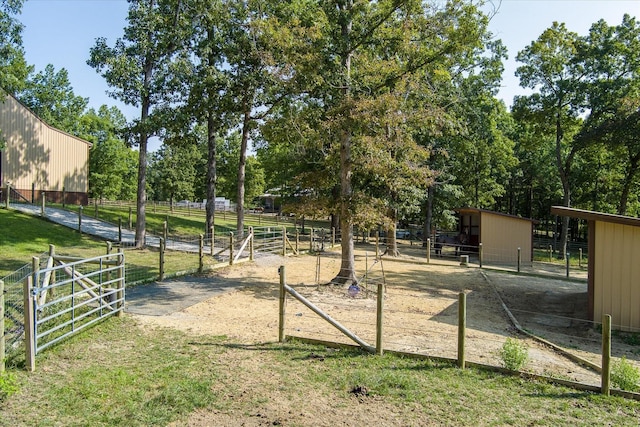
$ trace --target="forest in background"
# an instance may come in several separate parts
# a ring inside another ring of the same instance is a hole
[[[109,83],[114,98],[139,108],[139,118],[129,122],[117,108],[105,105],[96,110],[87,108],[88,100],[73,91],[65,68],[37,70],[25,62],[18,14],[23,0],[4,0],[0,20],[0,87],[18,98],[48,124],[90,141],[90,197],[138,201],[137,240],[143,244],[145,201],[207,200],[208,223],[214,223],[213,199],[222,196],[238,203],[238,230],[242,230],[242,210],[254,206],[256,196],[268,191],[279,195],[283,209],[304,217],[331,217],[346,243],[353,238],[353,226],[395,228],[396,224],[422,224],[425,230],[453,228],[455,207],[477,207],[540,220],[550,219],[550,206],[561,205],[632,216],[640,214],[638,174],[640,163],[640,24],[627,14],[616,23],[594,22],[588,34],[577,34],[557,22],[516,53],[520,85],[532,94],[515,98],[510,112],[497,96],[507,49],[487,29],[490,17],[473,1],[430,2],[391,0],[368,2],[351,0],[282,2],[274,0],[132,0],[127,23],[119,40],[97,39],[86,60]],[[148,138],[159,138],[163,144],[157,152],[147,153]],[[341,276],[350,268],[350,247],[345,248]],[[561,245],[566,246],[569,221],[562,222]]]

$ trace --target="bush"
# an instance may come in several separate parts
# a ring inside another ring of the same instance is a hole
[[[612,384],[622,390],[635,392],[640,390],[640,370],[630,362],[629,362],[624,355],[622,358],[612,363],[611,370],[611,380]]]
[[[528,350],[527,346],[516,339],[507,338],[500,352],[500,356],[503,366],[508,369],[516,371],[521,370],[528,361],[529,359]]]
[[[18,389],[15,377],[13,374],[6,372],[0,374],[0,403],[6,399],[13,394],[18,391]]]

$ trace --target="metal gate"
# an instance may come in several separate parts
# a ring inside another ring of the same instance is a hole
[[[124,310],[125,292],[125,281],[124,254],[120,252],[86,259],[53,255],[49,257],[44,268],[35,269],[25,283],[25,323],[26,361],[28,370],[35,370],[35,355],[50,346],[110,316],[121,314]],[[39,258],[34,258],[34,265],[40,265]]]

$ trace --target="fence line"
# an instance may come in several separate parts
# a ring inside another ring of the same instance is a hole
[[[339,345],[345,344],[344,332],[332,326],[326,318],[340,319],[342,327],[358,335],[360,345],[371,352],[371,347],[367,343],[384,334],[384,350],[447,359],[463,367],[467,363],[474,365],[490,364],[497,369],[503,369],[498,355],[507,338],[514,333],[503,327],[493,330],[478,329],[478,322],[483,313],[491,311],[491,307],[478,306],[478,302],[485,304],[485,296],[476,301],[474,288],[461,293],[451,292],[433,288],[433,296],[443,298],[443,309],[436,312],[430,312],[419,304],[432,298],[410,287],[398,289],[398,283],[392,284],[378,298],[376,293],[365,293],[351,294],[345,287],[299,285],[295,289],[288,286],[281,266],[281,301],[280,326],[279,337],[281,341],[291,338],[299,338],[306,341]],[[611,364],[612,358],[602,351],[598,364],[578,357],[563,360],[559,355],[554,357],[561,363],[578,363],[584,367],[582,372],[575,364],[576,379],[552,378],[574,387],[591,390],[598,389],[604,394],[612,392],[611,385],[607,383],[606,363]],[[549,355],[560,349],[568,354],[573,353],[558,345],[539,338],[532,333],[526,334],[519,330],[518,335],[533,348],[545,348]],[[607,323],[604,318],[599,322],[592,322],[591,330],[601,338],[592,343],[603,348],[614,342],[618,349],[615,353],[619,356],[628,350],[621,348],[619,340],[613,340],[604,333],[598,333],[599,328]],[[544,356],[537,356],[532,360],[533,366],[525,374],[549,378],[549,361]],[[382,266],[367,277],[374,286],[382,284]],[[305,316],[305,310],[310,304],[315,307],[314,313],[322,312],[327,323],[315,317]],[[300,303],[297,297],[289,300],[285,297],[292,295],[291,289],[304,297],[309,303]],[[415,297],[415,302],[405,302],[405,306],[399,306],[401,297]],[[635,399],[640,399],[640,394],[613,390]],[[470,301],[471,313],[466,312],[467,296],[472,296]],[[567,338],[575,348],[577,338],[581,336]],[[376,344],[375,350],[379,353],[383,350]],[[377,306],[378,301],[385,303]]]

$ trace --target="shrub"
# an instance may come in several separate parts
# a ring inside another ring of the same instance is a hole
[[[640,390],[640,370],[630,362],[629,362],[624,355],[622,358],[612,363],[611,370],[611,380],[612,384],[622,390],[630,391],[634,392]]]
[[[503,365],[505,368],[516,371],[521,370],[528,361],[529,360],[528,349],[526,345],[516,339],[511,338],[507,338],[499,354]]]
[[[18,389],[15,377],[13,374],[6,372],[0,374],[0,402],[4,401],[7,398],[13,394],[18,391]]]

